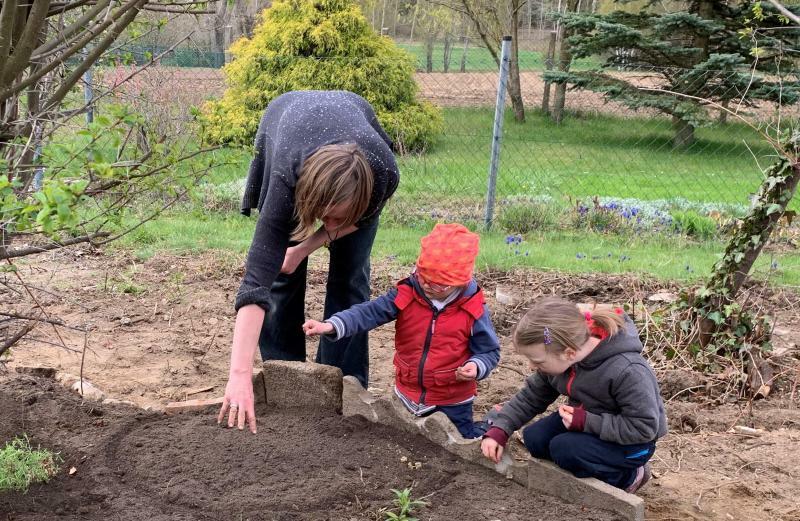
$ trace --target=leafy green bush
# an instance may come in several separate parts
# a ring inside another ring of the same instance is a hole
[[[497,221],[504,231],[509,233],[524,234],[534,231],[538,231],[552,229],[558,227],[560,223],[561,211],[557,206],[543,202],[531,202],[527,203],[517,203],[504,207],[500,213]]]
[[[347,90],[359,94],[372,104],[381,123],[401,150],[416,151],[425,149],[442,129],[443,119],[439,109],[428,103],[417,100],[417,86],[413,77],[414,70],[413,57],[388,38],[377,35],[370,27],[354,0],[277,0],[263,13],[261,24],[256,27],[252,38],[242,38],[231,46],[230,51],[234,58],[224,69],[228,88],[220,100],[209,102],[204,106],[200,116],[204,139],[210,143],[251,144],[263,111],[270,101],[284,92],[295,90]]]
[[[238,212],[240,209],[245,180],[243,178],[231,182],[220,184],[215,184],[209,183],[201,185],[194,195],[196,199],[199,199],[200,206],[206,211],[225,213],[230,212]]]
[[[45,482],[57,473],[60,456],[44,449],[33,449],[26,435],[15,438],[6,444],[0,451],[0,492],[11,490],[25,492],[32,483]]]
[[[709,239],[715,237],[718,232],[718,226],[716,221],[712,218],[708,216],[702,215],[694,211],[675,211],[671,213],[675,230],[685,235],[699,239]]]

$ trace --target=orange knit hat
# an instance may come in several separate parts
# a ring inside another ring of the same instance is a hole
[[[421,250],[416,265],[417,271],[425,280],[439,284],[455,286],[465,285],[471,280],[475,262],[479,249],[479,236],[460,224],[452,223],[450,224],[436,224],[430,234],[421,239]]]

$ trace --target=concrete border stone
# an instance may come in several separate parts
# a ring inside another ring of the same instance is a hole
[[[583,479],[578,478],[551,463],[535,459],[526,454],[516,454],[513,449],[506,451],[499,464],[495,464],[483,457],[480,450],[480,440],[465,440],[455,427],[443,413],[438,412],[422,418],[416,418],[407,411],[396,396],[377,397],[366,391],[354,377],[346,376],[343,380],[343,394],[342,411],[345,416],[361,416],[370,421],[411,432],[416,432],[453,454],[467,461],[490,468],[523,486],[535,491],[557,497],[569,502],[582,505],[588,508],[598,508],[614,511],[630,521],[642,521],[644,517],[644,501],[640,498],[593,478]]]

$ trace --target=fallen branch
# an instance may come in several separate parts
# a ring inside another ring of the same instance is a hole
[[[6,252],[0,256],[0,260],[20,257],[57,249],[76,244],[89,242],[92,243],[94,239],[99,238],[106,237],[111,234],[107,232],[100,232],[95,234],[68,239],[61,241],[55,241],[49,244],[11,250]]]

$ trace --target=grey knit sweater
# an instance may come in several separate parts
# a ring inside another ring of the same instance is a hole
[[[236,297],[235,308],[254,303],[268,310],[270,306],[270,289],[281,268],[291,233],[296,225],[294,214],[295,188],[303,161],[322,146],[338,143],[356,143],[367,158],[374,174],[374,188],[367,211],[356,226],[364,226],[377,218],[385,203],[393,194],[399,182],[399,172],[391,149],[392,143],[377,121],[374,111],[367,101],[354,93],[343,91],[296,91],[286,93],[274,99],[264,112],[255,139],[255,154],[249,169],[242,205],[242,214],[249,215],[252,208],[258,209],[259,217],[247,260],[245,275]]]

